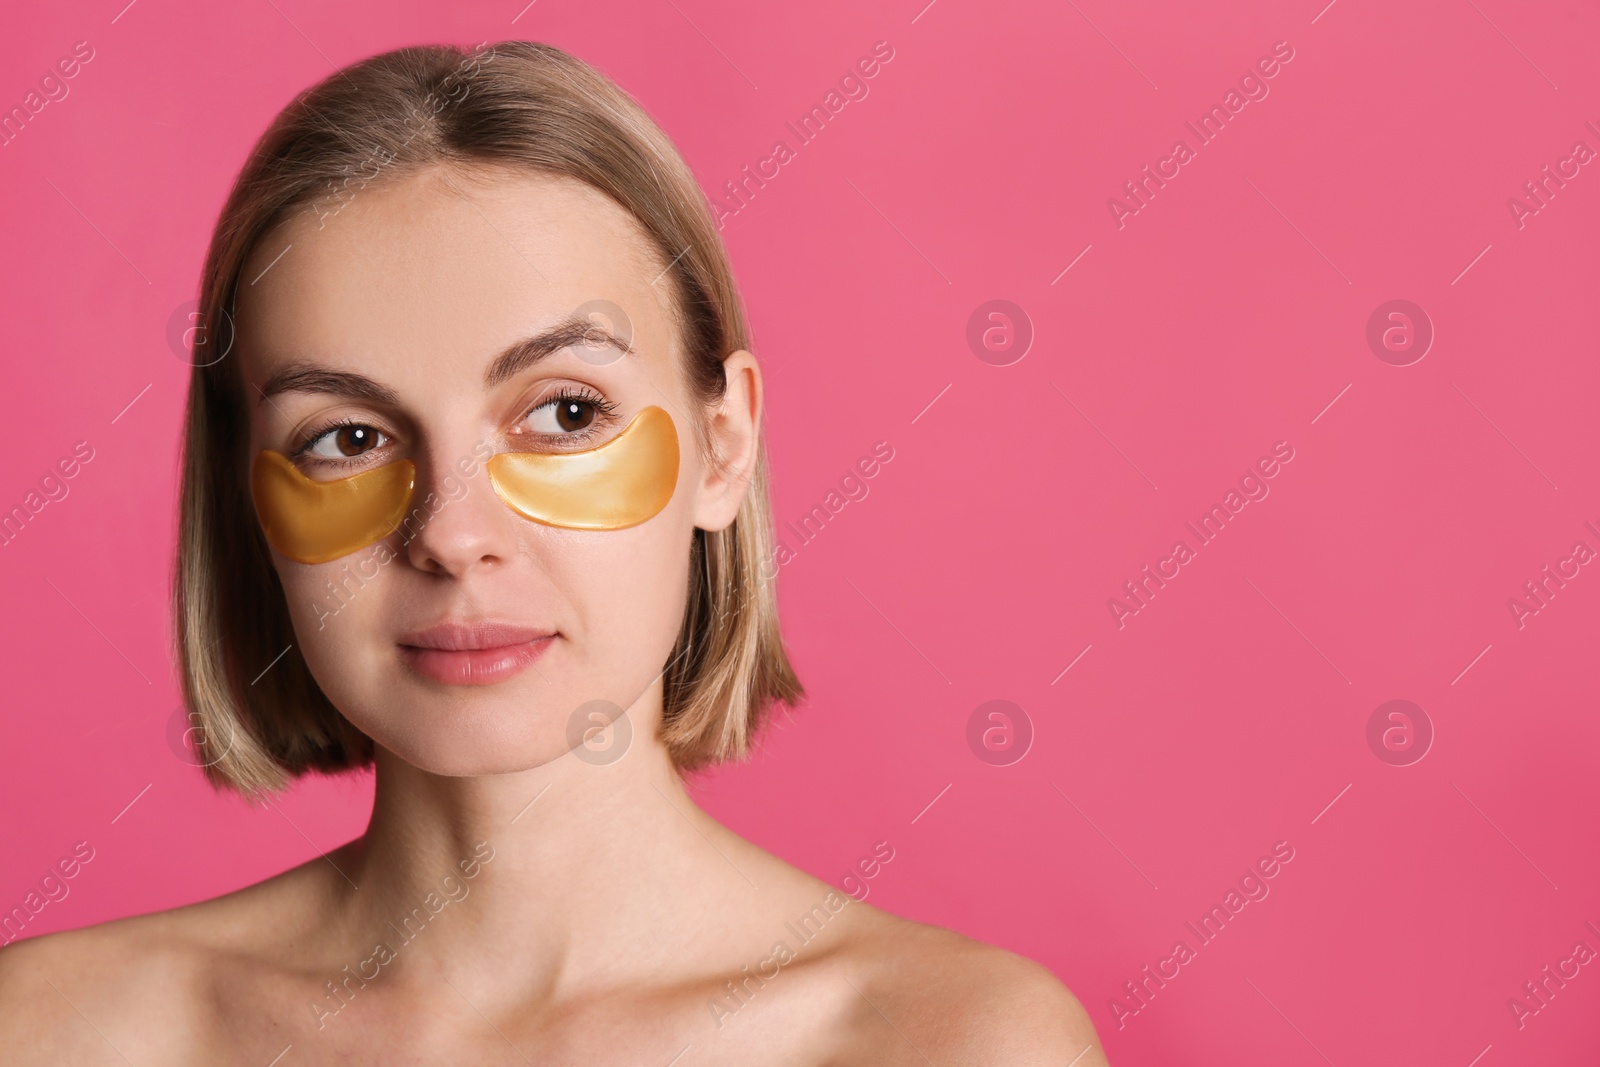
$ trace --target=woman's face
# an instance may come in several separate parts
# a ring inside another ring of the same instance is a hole
[[[567,752],[586,731],[653,691],[675,642],[685,607],[693,530],[724,528],[736,515],[745,481],[714,468],[700,452],[695,420],[702,420],[734,471],[749,471],[759,413],[759,380],[747,352],[729,361],[730,395],[720,410],[698,409],[689,392],[667,276],[631,216],[603,195],[575,181],[496,169],[465,175],[438,169],[361,189],[337,215],[298,214],[256,247],[242,274],[236,316],[251,425],[250,458],[272,449],[315,483],[336,481],[406,459],[416,466],[407,519],[390,536],[327,562],[303,563],[272,551],[302,655],[331,702],[376,742],[426,771],[455,775],[494,773],[531,767]],[[641,523],[618,529],[577,529],[530,522],[497,494],[485,461],[495,453],[571,453],[604,445],[649,406],[666,410],[678,436],[678,477],[664,508]],[[574,320],[591,329],[585,341],[513,347]],[[634,733],[655,730],[653,699],[631,716]],[[629,352],[603,343],[602,328],[621,340]]]

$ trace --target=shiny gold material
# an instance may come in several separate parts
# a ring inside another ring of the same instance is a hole
[[[309,565],[339,558],[384,538],[394,531],[404,518],[413,493],[416,466],[404,459],[337,481],[321,482],[308,478],[283,454],[266,449],[257,455],[252,469],[252,491],[256,509],[268,541],[284,556]]]
[[[579,529],[612,530],[638,525],[659,513],[672,498],[679,470],[679,448],[675,425],[665,410],[654,406],[643,409],[616,438],[586,451],[567,453],[506,452],[492,456],[487,465],[492,483],[502,499],[523,517],[542,524]]]
[[[646,407],[614,439],[580,453],[510,452],[494,455],[486,465],[497,494],[519,515],[541,524],[578,529],[611,530],[638,525],[659,513],[672,498],[680,465],[676,427],[664,408]],[[399,460],[344,479],[321,483],[308,477],[281,453],[264,449],[254,460],[251,486],[256,509],[268,541],[285,557],[311,565],[337,559],[383,539],[400,526],[412,499],[416,468],[410,460]]]

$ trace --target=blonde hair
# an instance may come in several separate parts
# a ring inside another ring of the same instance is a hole
[[[550,45],[513,40],[487,47],[418,46],[383,53],[338,71],[288,104],[259,139],[236,181],[214,229],[202,276],[184,433],[178,541],[172,591],[176,652],[199,760],[213,784],[253,797],[277,790],[306,771],[335,772],[370,765],[374,744],[331,704],[296,651],[288,608],[247,489],[248,422],[229,309],[246,260],[259,240],[296,210],[324,206],[327,190],[380,174],[392,179],[434,164],[507,166],[576,179],[608,195],[635,218],[674,285],[673,312],[683,343],[692,396],[713,405],[726,388],[722,360],[750,343],[731,267],[704,196],[670,139],[628,94],[591,66]],[[694,531],[689,598],[676,645],[665,669],[662,738],[676,766],[682,771],[745,756],[772,702],[796,703],[804,693],[785,653],[778,626],[765,443],[760,441],[748,489],[734,523],[719,532]]]

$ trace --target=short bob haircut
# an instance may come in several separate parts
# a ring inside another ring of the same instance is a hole
[[[373,179],[394,180],[432,165],[511,167],[575,179],[606,194],[636,219],[674,287],[671,302],[693,396],[712,406],[725,391],[724,358],[749,344],[746,322],[729,262],[704,195],[671,140],[630,96],[596,69],[551,45],[512,40],[485,47],[427,46],[401,48],[357,62],[301,94],[280,113],[252,150],[219,216],[205,262],[195,319],[183,446],[178,539],[172,593],[175,648],[196,756],[212,784],[258,800],[308,771],[334,773],[371,765],[374,743],[331,705],[298,652],[284,595],[248,491],[248,417],[230,313],[243,267],[257,243],[295,210],[329,213]],[[694,531],[688,604],[665,675],[662,739],[681,772],[745,756],[773,701],[793,704],[805,695],[783,648],[777,617],[765,440],[735,522],[721,532]],[[703,423],[696,427],[705,456],[711,447]]]

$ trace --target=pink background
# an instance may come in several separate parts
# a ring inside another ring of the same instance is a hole
[[[402,44],[536,38],[595,62],[641,100],[677,141],[710,194],[758,160],[880,39],[895,58],[725,226],[768,380],[777,519],[796,522],[881,440],[895,457],[780,573],[785,628],[812,700],[768,734],[758,759],[701,783],[702,803],[744,835],[835,884],[881,839],[896,849],[867,899],[1040,959],[1081,997],[1117,1064],[1584,1063],[1600,1048],[1600,966],[1587,966],[1519,1029],[1506,1001],[1600,926],[1594,669],[1600,566],[1588,565],[1520,629],[1506,602],[1580,540],[1600,551],[1594,320],[1600,166],[1589,164],[1519,229],[1506,202],[1600,126],[1596,11],[1581,4],[1238,2],[1139,9],[1098,0],[1056,6],[952,0],[759,6],[710,0],[628,5],[508,4],[185,4],[116,1],[19,8],[0,37],[0,102],[9,108],[82,39],[96,55],[0,154],[0,190],[8,207],[0,508],[10,509],[81,439],[95,456],[1,553],[7,737],[0,763],[0,905],[9,910],[80,839],[97,855],[29,929],[39,933],[198,900],[263,878],[361,832],[371,780],[309,781],[270,810],[215,796],[166,741],[177,697],[166,642],[177,436],[187,368],[167,347],[167,320],[194,292],[209,229],[251,142],[292,95],[338,66]],[[1296,450],[1269,487],[1120,630],[1106,604],[1280,440]],[[1110,1002],[1279,840],[1296,851],[1269,887],[1120,1029]],[[1120,229],[1106,203],[1177,140],[1280,40],[1295,50],[1268,88]],[[1437,332],[1426,358],[1403,368],[1379,360],[1364,339],[1369,315],[1392,298],[1420,304]],[[1036,334],[1026,357],[1006,367],[980,361],[965,339],[973,309],[994,298],[1021,305]],[[968,749],[968,717],[993,698],[1020,704],[1036,736],[1020,762],[994,767]],[[1436,733],[1422,761],[1395,767],[1368,747],[1367,719],[1391,698],[1417,703]]]

